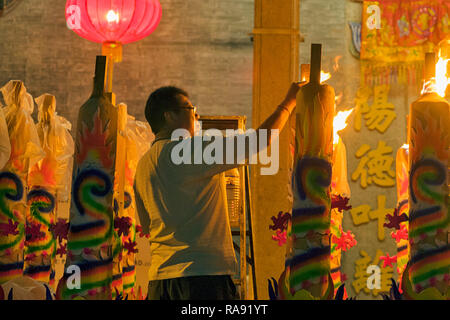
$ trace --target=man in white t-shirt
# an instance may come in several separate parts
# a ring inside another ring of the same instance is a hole
[[[171,140],[172,134],[176,129],[185,129],[188,134],[184,142],[202,137],[194,137],[194,126],[198,115],[187,94],[184,90],[174,87],[162,87],[151,93],[146,105],[145,116],[155,134],[155,139],[151,147],[138,163],[134,185],[137,212],[144,233],[149,233],[151,264],[149,270],[148,300],[188,300],[193,299],[228,300],[237,298],[236,289],[230,276],[236,272],[237,265],[233,247],[228,214],[224,172],[240,165],[236,162],[226,164],[186,163],[175,164],[172,157],[172,149],[181,142]],[[295,107],[297,91],[305,83],[293,83],[283,101],[257,130],[257,138],[260,129],[273,130],[281,130]],[[199,144],[192,142],[191,157],[195,154],[206,146],[205,142]],[[270,145],[271,133],[264,137]],[[246,155],[247,160],[251,155],[248,149]],[[233,156],[237,157],[236,149]]]

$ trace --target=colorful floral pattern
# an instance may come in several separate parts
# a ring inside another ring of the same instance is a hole
[[[361,53],[361,59],[382,62],[411,62],[424,60],[424,54],[432,49],[443,39],[450,35],[449,24],[450,2],[442,0],[381,0],[379,1],[364,1],[362,30]],[[367,8],[374,5],[380,7],[380,28],[370,28],[366,22],[375,14]]]

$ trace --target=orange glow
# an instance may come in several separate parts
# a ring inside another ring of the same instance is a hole
[[[353,111],[355,109],[352,109],[344,111],[339,111],[335,117],[334,116],[333,125],[333,145],[337,145],[339,141],[340,137],[338,133],[340,131],[341,131],[347,127],[347,120],[350,115]]]

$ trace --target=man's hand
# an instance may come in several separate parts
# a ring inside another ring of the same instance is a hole
[[[293,82],[290,87],[287,93],[285,98],[281,104],[281,106],[286,107],[289,111],[291,114],[296,105],[296,100],[297,94],[300,88],[307,84],[306,80],[301,82]]]
[[[290,87],[283,102],[279,105],[276,109],[259,127],[257,131],[259,132],[259,129],[275,130],[282,130],[289,118],[292,112],[296,105],[296,99],[299,89],[308,83],[304,81],[302,82],[293,82]],[[267,135],[267,144],[265,145],[270,145],[271,141],[272,133]],[[258,144],[259,146],[259,139]]]

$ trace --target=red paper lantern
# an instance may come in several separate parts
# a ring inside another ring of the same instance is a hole
[[[71,29],[80,36],[88,40],[99,43],[108,43],[125,44],[137,41],[143,39],[154,31],[160,22],[162,11],[161,6],[158,0],[68,0],[66,3],[66,20],[69,27]]]
[[[67,0],[66,5],[66,16],[67,26],[81,37],[91,41],[103,44],[102,50],[102,54],[108,57],[108,73],[107,92],[112,92],[113,67],[114,63],[122,61],[122,45],[140,40],[151,34],[157,27],[161,19],[162,11],[159,0]]]

